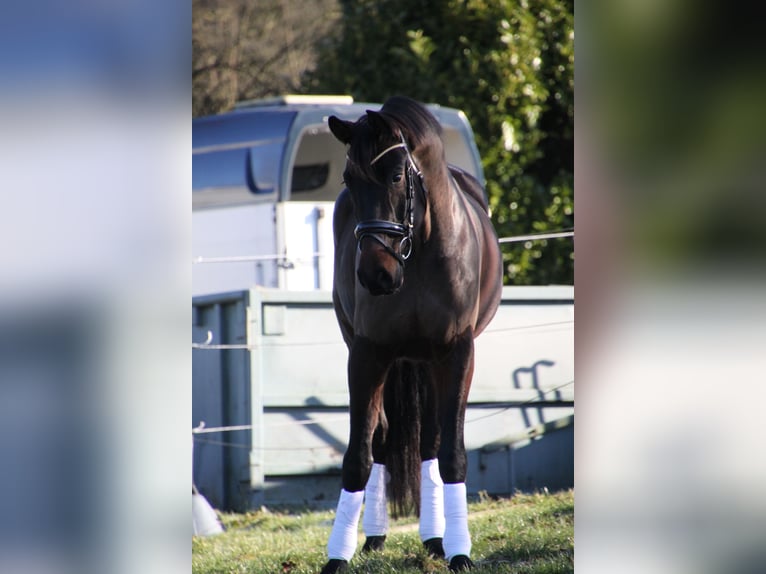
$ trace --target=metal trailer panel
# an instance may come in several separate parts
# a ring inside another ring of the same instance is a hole
[[[212,351],[200,349],[192,349],[192,426],[198,426],[202,420],[207,427],[250,425],[250,356],[246,349]],[[249,493],[240,487],[244,481],[249,481],[249,448],[230,448],[229,444],[249,444],[250,431],[236,431],[223,434],[198,435],[194,441],[193,482],[215,508],[243,509],[247,507]],[[248,293],[242,292],[194,299],[192,338],[194,342],[206,341],[208,331],[215,333],[215,344],[245,344],[247,340],[246,318]]]
[[[253,424],[249,438],[234,432],[216,436],[217,440],[238,445],[218,445],[216,450],[195,451],[195,479],[200,491],[236,488],[237,493],[209,497],[237,502],[237,510],[262,504],[334,504],[340,486],[339,473],[348,433],[346,366],[347,352],[336,323],[329,291],[295,292],[255,289],[238,295],[241,306],[235,311],[247,317],[246,333],[249,381],[242,383],[242,371],[236,371],[237,381],[220,382],[220,391],[247,386],[250,394],[249,421],[241,410],[225,424]],[[573,485],[572,456],[574,397],[573,352],[573,289],[569,287],[505,287],[498,315],[476,342],[476,368],[466,416],[466,445],[469,461],[468,492],[474,494],[483,490],[495,494],[512,494],[516,489],[561,488]],[[225,411],[237,393],[227,395],[228,403],[211,395],[210,373],[220,372],[222,378],[233,376],[231,371],[221,370],[215,355],[235,351],[195,350],[194,360],[215,365],[194,367],[195,377],[205,374],[208,386],[195,385],[195,403],[205,401]],[[216,332],[215,315],[207,309],[213,297],[195,299],[195,306],[205,312],[197,315],[196,341],[204,341],[207,327]],[[241,453],[234,458],[240,466],[222,471],[226,450]],[[249,451],[249,472],[242,472],[243,452]],[[227,476],[226,484],[210,479],[217,474]],[[238,333],[225,335],[242,342],[241,322]],[[204,388],[208,394],[196,396],[197,387]],[[568,421],[568,425],[556,425],[554,421]],[[243,360],[230,354],[229,361]],[[209,427],[216,423],[203,419]],[[206,412],[199,406],[195,413]]]

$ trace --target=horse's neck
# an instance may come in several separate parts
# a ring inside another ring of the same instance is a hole
[[[460,192],[445,163],[443,168],[432,172],[424,179],[429,191],[429,225],[431,234],[444,237],[454,237],[459,231],[461,227],[467,223],[466,219],[468,215],[462,207],[463,200],[460,196]]]

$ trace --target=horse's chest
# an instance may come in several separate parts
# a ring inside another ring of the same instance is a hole
[[[457,301],[453,298],[442,296],[435,292],[425,292],[413,297],[389,297],[364,309],[359,317],[357,333],[379,344],[406,347],[408,343],[427,342],[439,345],[449,343],[458,335],[474,324],[476,319],[476,306],[465,301]]]

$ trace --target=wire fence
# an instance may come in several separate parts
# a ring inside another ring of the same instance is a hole
[[[214,336],[212,331],[207,330],[207,338],[205,342],[193,342],[191,345],[193,349],[214,350],[254,350],[262,348],[299,347],[334,346],[341,346],[345,344],[342,340],[280,343],[266,343],[262,342],[257,344],[213,344],[212,341]],[[539,323],[506,327],[489,328],[484,331],[484,335],[546,328],[557,327],[570,326],[574,324],[574,320],[562,321]]]
[[[315,262],[317,258],[327,257],[329,253],[315,252],[298,256],[289,256],[285,254],[244,255],[238,256],[198,256],[192,259],[193,264],[238,263],[275,261],[280,262],[284,262],[289,261],[295,263],[299,263],[304,262],[311,263]],[[498,243],[503,244],[537,241],[560,238],[574,237],[574,229],[569,228],[550,232],[544,232],[499,238]]]
[[[191,430],[196,443],[247,449],[257,451],[302,451],[327,450],[338,450],[335,445],[320,445],[297,447],[256,447],[251,444],[240,443],[204,438],[198,436],[215,433],[222,433],[246,430],[252,430],[255,425],[238,425],[215,427],[206,427],[203,420],[198,426]],[[547,389],[535,389],[538,393],[538,397],[519,402],[504,402],[481,405],[482,408],[499,409],[493,412],[465,420],[465,424],[467,425],[496,416],[501,415],[512,409],[533,408],[542,403],[551,402],[543,397],[555,393],[560,393],[561,390],[574,385],[574,379],[558,385]],[[294,421],[261,425],[259,428],[294,426],[309,426],[348,421],[348,415],[343,416],[329,417],[316,420]]]
[[[552,232],[544,232],[532,234],[522,235],[501,238],[497,241],[501,244],[534,241],[544,240],[558,238],[574,237],[574,229],[565,229]]]
[[[252,430],[254,425],[239,425],[216,427],[206,427],[204,421],[191,430],[196,443],[265,451],[311,451],[321,449],[337,450],[333,445],[322,445],[307,447],[256,447],[252,445],[205,438],[201,435],[248,430]],[[261,262],[266,261],[314,261],[319,257],[324,257],[328,255],[318,252],[298,257],[288,257],[284,255],[253,255],[210,257],[197,256],[193,260],[193,264],[230,263]],[[469,424],[502,414],[513,408],[521,408],[532,407],[536,404],[550,402],[545,397],[552,393],[558,393],[563,389],[574,384],[574,379],[547,389],[537,389],[538,397],[521,402],[503,402],[489,404],[482,407],[499,409],[494,412],[464,421]],[[343,341],[324,341],[300,343],[262,343],[258,345],[240,344],[213,344],[213,331],[207,331],[206,341],[192,343],[192,349],[219,350],[250,350],[266,347],[316,346],[329,345],[343,345]],[[555,231],[499,238],[499,244],[505,244],[574,237],[573,228]],[[575,322],[568,320],[486,329],[485,334],[525,331],[533,329],[570,326]],[[320,425],[337,422],[347,421],[347,416],[341,416],[314,420],[273,423],[266,426],[301,426]]]

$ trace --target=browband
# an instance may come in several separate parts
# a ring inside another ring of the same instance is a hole
[[[390,151],[394,149],[406,147],[406,144],[403,142],[392,145],[382,151],[371,160],[370,165],[372,165],[377,162],[380,158]]]

